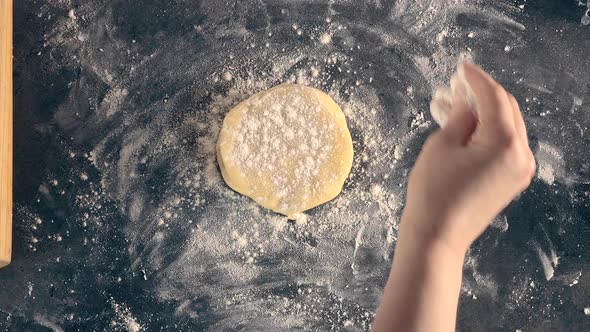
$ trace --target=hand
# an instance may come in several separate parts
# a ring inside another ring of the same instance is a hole
[[[529,146],[524,122],[516,99],[479,67],[468,63],[459,65],[476,97],[477,116],[465,105],[454,105],[446,126],[431,135],[426,142],[410,175],[406,202],[401,227],[419,233],[431,240],[440,241],[460,253],[464,254],[473,241],[484,231],[494,217],[520,193],[528,187],[536,169],[534,158]]]

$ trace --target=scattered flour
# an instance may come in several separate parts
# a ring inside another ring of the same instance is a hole
[[[143,329],[141,324],[137,320],[131,313],[129,309],[126,305],[117,303],[113,300],[111,300],[111,305],[116,315],[116,320],[111,321],[111,327],[116,328],[125,328],[129,332],[139,332]]]
[[[539,168],[538,177],[545,182],[550,185],[554,184],[555,180],[555,176],[553,167],[552,165],[545,162],[543,162],[539,164]]]
[[[34,320],[39,324],[49,329],[53,332],[64,332],[64,329],[56,323],[51,320],[48,318],[42,315],[39,314],[34,316]]]
[[[538,165],[538,170],[537,177],[549,185],[553,185],[558,178],[559,177],[567,181],[571,181],[565,177],[565,169],[564,171],[565,164],[562,152],[556,147],[546,142],[540,141],[538,147],[535,153],[535,158]]]
[[[546,280],[550,280],[553,278],[554,274],[554,267],[551,260],[550,259],[544,251],[538,247],[537,248],[537,253],[540,261],[542,265],[543,270]]]
[[[175,305],[175,319],[201,320],[198,298],[207,298],[212,331],[241,327],[254,330],[280,330],[290,328],[332,330],[351,328],[367,331],[389,269],[410,161],[420,149],[415,138],[426,134],[430,124],[424,112],[431,89],[448,79],[463,51],[446,45],[459,36],[486,38],[486,30],[463,31],[453,23],[455,14],[480,10],[478,6],[461,1],[401,0],[391,6],[384,28],[357,22],[337,22],[333,12],[318,23],[289,21],[291,10],[280,10],[285,22],[274,23],[264,7],[260,7],[261,19],[269,22],[264,32],[245,28],[251,13],[237,11],[231,26],[227,26],[226,15],[204,2],[202,10],[208,21],[194,28],[210,49],[195,51],[194,45],[173,35],[156,50],[140,40],[128,41],[117,28],[98,35],[102,28],[118,26],[111,13],[85,27],[75,23],[96,10],[88,5],[81,5],[55,30],[48,31],[47,48],[71,48],[71,64],[82,60],[82,74],[100,81],[104,98],[95,95],[96,129],[107,129],[78,135],[95,146],[88,158],[103,176],[98,187],[78,172],[71,176],[88,184],[92,192],[77,195],[74,201],[89,212],[77,220],[83,228],[102,227],[100,204],[106,195],[117,202],[120,213],[128,217],[124,231],[132,263],[129,272],[155,285],[155,299]],[[267,211],[227,188],[221,180],[215,159],[215,144],[224,114],[245,98],[283,82],[301,82],[328,92],[345,111],[354,140],[355,158],[351,175],[340,197],[291,221]],[[471,253],[466,263],[468,279],[463,294],[498,296],[498,286],[492,274],[480,272],[476,254]],[[560,179],[563,163],[558,149],[540,143],[537,158],[553,169],[538,176],[551,184]],[[126,305],[113,302],[114,326],[132,331],[149,330],[149,322],[138,322]],[[74,90],[56,118],[65,131],[78,119],[71,111],[82,96]],[[515,29],[524,28],[506,15],[495,15],[495,20]],[[39,188],[42,195],[60,188],[57,178]],[[541,251],[539,258],[553,268],[558,262]],[[46,238],[34,236],[33,247]],[[321,45],[305,42],[318,39]],[[408,53],[395,54],[400,47]],[[386,57],[374,55],[388,52]]]
[[[329,33],[325,33],[321,35],[319,39],[321,43],[322,44],[326,45],[331,43],[332,41],[332,37]]]

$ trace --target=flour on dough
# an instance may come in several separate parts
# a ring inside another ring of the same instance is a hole
[[[217,145],[217,158],[225,182],[236,191],[252,198],[259,204],[276,212],[295,218],[297,214],[331,200],[339,194],[352,167],[353,153],[352,139],[343,113],[337,104],[326,94],[316,89],[296,84],[282,84],[266,91],[261,92],[244,101],[231,110],[225,117]]]

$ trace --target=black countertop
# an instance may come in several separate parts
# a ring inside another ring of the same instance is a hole
[[[415,1],[264,0],[232,1],[50,1],[15,1],[14,262],[0,271],[0,328],[9,331],[269,330],[367,330],[380,297],[392,257],[406,177],[424,139],[435,128],[427,109],[433,87],[446,82],[460,56],[471,56],[517,97],[523,110],[539,169],[532,186],[503,212],[470,251],[465,263],[457,330],[474,331],[590,331],[590,173],[588,127],[590,120],[590,27],[580,23],[587,7],[578,1]],[[221,182],[214,157],[214,145],[220,121],[232,105],[251,94],[285,81],[309,84],[329,92],[346,111],[356,152],[353,171],[339,199],[307,212],[307,220],[293,222],[265,210],[234,193]]]

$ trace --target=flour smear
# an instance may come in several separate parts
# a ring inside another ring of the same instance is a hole
[[[264,2],[242,1],[229,8],[206,2],[196,8],[175,4],[171,11],[161,10],[163,19],[170,19],[170,30],[154,31],[141,19],[126,21],[120,7],[87,3],[72,10],[70,3],[50,1],[44,7],[63,9],[63,17],[51,19],[53,30],[48,32],[43,52],[66,54],[55,67],[77,67],[82,71],[55,116],[56,123],[81,146],[89,147],[88,156],[101,177],[96,182],[127,220],[124,231],[132,264],[128,271],[153,288],[153,298],[174,307],[174,320],[192,321],[212,330],[234,329],[268,331],[296,328],[315,330],[368,330],[383,289],[393,254],[408,172],[424,137],[433,126],[426,112],[432,89],[447,82],[460,56],[479,57],[467,46],[458,48],[457,41],[476,40],[493,35],[495,26],[513,32],[525,28],[507,14],[471,1],[406,1],[380,2],[331,1],[310,13],[304,4],[282,1]],[[228,188],[221,179],[216,161],[215,145],[224,115],[236,104],[256,93],[285,82],[305,84],[325,91],[342,107],[353,138],[355,155],[352,172],[339,197],[290,221],[259,206]],[[481,272],[476,251],[467,259],[464,296],[498,297],[498,285],[492,274]],[[113,327],[132,331],[149,330],[150,321],[136,319],[126,305],[112,300]],[[560,160],[549,156],[539,177],[550,185],[558,179]],[[473,31],[456,24],[457,15],[474,15],[493,23]],[[75,176],[91,186],[93,181],[85,172]],[[90,104],[90,111],[82,109],[80,101]],[[144,35],[133,34],[139,28],[147,30]],[[541,146],[539,153],[552,153]]]

